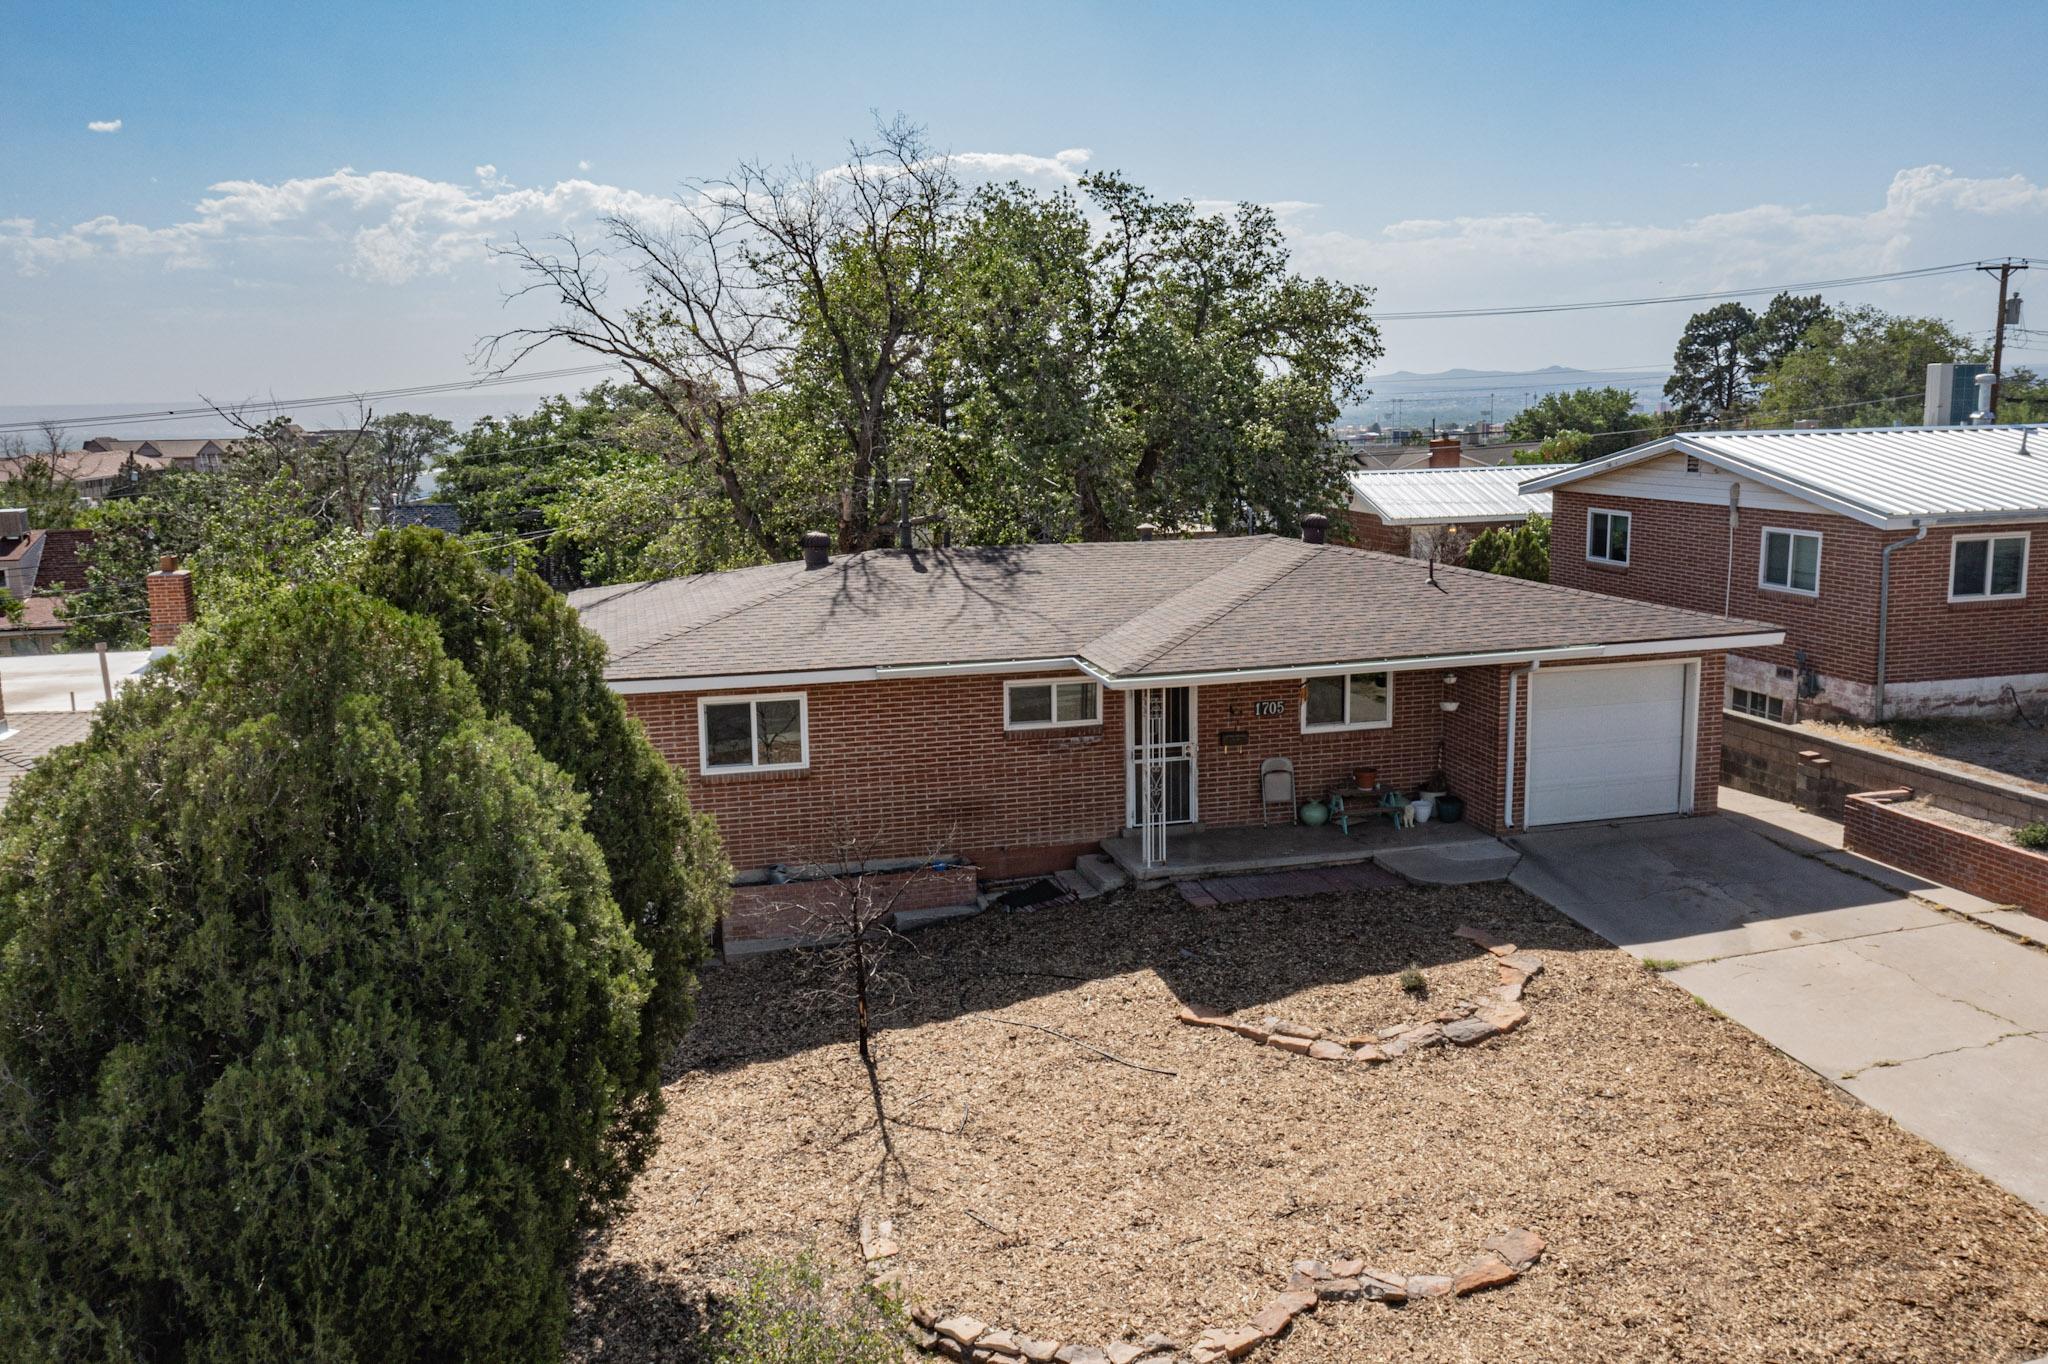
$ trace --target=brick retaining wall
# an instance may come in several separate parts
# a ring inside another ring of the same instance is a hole
[[[1913,796],[1910,790],[1896,789],[1851,794],[1844,803],[1844,848],[1997,903],[2015,905],[2029,913],[2048,920],[2048,855],[2017,847],[1917,814],[1901,803]]]
[[[722,929],[727,944],[768,939],[798,939],[817,929],[812,916],[822,910],[843,910],[852,890],[853,880],[820,879],[779,884],[753,884],[733,887],[731,904]],[[942,870],[920,869],[911,871],[870,874],[861,883],[873,902],[890,905],[897,912],[975,905],[980,868],[955,865]]]
[[[2021,786],[1977,778],[1930,762],[1826,737],[1797,727],[1730,712],[1724,715],[1721,782],[1734,788],[1796,805],[1831,818],[1842,819],[1845,798],[1854,793],[1908,787],[1949,810],[2001,823],[2020,824],[2048,817],[2048,795]]]

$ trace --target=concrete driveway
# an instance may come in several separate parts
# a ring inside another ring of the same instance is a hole
[[[1667,978],[1969,1166],[2048,1212],[2048,983],[2048,953],[1944,913],[1914,894],[1942,890],[1789,834],[1755,812],[1690,819],[1565,827],[1511,838],[1524,857],[1510,880],[1629,953],[1667,968]]]

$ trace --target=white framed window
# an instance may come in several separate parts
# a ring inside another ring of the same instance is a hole
[[[1760,557],[1759,582],[1761,587],[1817,597],[1822,536],[1818,533],[1798,530],[1767,527],[1763,531]]]
[[[1620,565],[1628,565],[1631,515],[1624,511],[1593,509],[1588,514],[1587,557],[1590,561]]]
[[[808,766],[807,700],[804,692],[710,697],[698,700],[701,771],[707,775],[803,769]]]
[[[1949,598],[1950,602],[2023,597],[2026,592],[2026,573],[2030,542],[2030,532],[1956,535],[1952,541]]]
[[[1100,686],[1092,680],[1074,681],[1033,680],[1005,682],[1005,729],[1011,731],[1095,725],[1100,723]]]
[[[1393,685],[1391,672],[1377,672],[1313,677],[1304,681],[1300,728],[1303,733],[1387,728],[1392,726]]]
[[[1731,686],[1727,709],[1734,711],[1775,721],[1783,721],[1785,712],[1783,699],[1769,694]]]

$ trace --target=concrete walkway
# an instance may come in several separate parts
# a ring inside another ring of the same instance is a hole
[[[2048,967],[2048,952],[1937,906],[1957,895],[1875,863],[1829,847],[1827,823],[1785,806],[1726,791],[1728,809],[1708,818],[1565,827],[1511,838],[1524,855],[1510,880],[1625,950],[1664,969],[1673,982],[1997,1183],[2048,1212]]]

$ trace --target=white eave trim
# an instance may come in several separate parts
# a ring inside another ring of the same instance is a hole
[[[624,695],[792,687],[927,677],[1069,672],[1090,677],[1112,690],[1127,691],[1163,686],[1202,685],[1383,671],[1398,672],[1461,666],[1465,667],[1720,651],[1766,647],[1784,643],[1783,630],[1688,638],[1566,646],[1545,649],[1446,654],[1394,659],[1365,659],[1319,664],[1286,664],[1254,668],[1122,677],[1076,656],[949,664],[906,665],[797,672],[732,674],[674,678],[613,680],[607,684],[614,693]]]
[[[606,684],[614,693],[624,695],[818,685],[923,677],[964,676],[1016,673],[1079,673],[1083,671],[1074,657],[1047,658],[911,665],[884,665],[871,667],[660,678],[611,680]]]
[[[1675,654],[1706,653],[1781,645],[1786,635],[1780,630],[1703,637],[1567,646],[1546,649],[1450,654],[1390,659],[1363,659],[1340,662],[1120,677],[1080,659],[1080,668],[1112,690],[1127,691],[1166,686],[1209,685],[1384,671],[1391,672]]]

